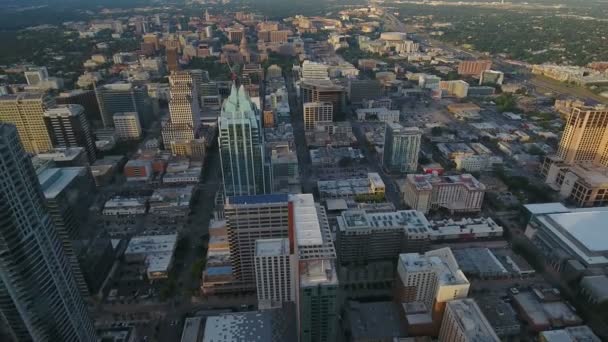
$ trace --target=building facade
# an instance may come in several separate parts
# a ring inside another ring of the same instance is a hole
[[[9,334],[17,341],[77,341],[92,342],[96,341],[94,326],[78,288],[68,259],[62,247],[61,240],[45,208],[43,196],[33,167],[21,144],[15,126],[2,124],[0,128],[0,182],[2,189],[0,193],[0,223],[0,232],[3,252],[0,257],[0,271],[1,275],[0,290],[0,311],[9,329]]]
[[[115,113],[130,112],[134,112],[138,113],[139,119],[142,126],[147,126],[151,120],[151,108],[147,90],[145,86],[136,86],[129,83],[116,83],[112,84],[108,84],[95,88],[95,91],[103,125],[105,127],[113,127],[114,123],[113,117]]]
[[[0,122],[15,124],[24,148],[27,152],[36,154],[50,151],[53,147],[47,128],[44,121],[44,113],[47,109],[55,107],[55,101],[50,97],[42,93],[20,93],[0,96]]]
[[[438,339],[439,341],[462,342],[472,342],[476,341],[497,342],[501,341],[477,304],[473,299],[468,298],[450,301],[446,304],[446,308]]]
[[[230,96],[225,100],[222,106],[221,116],[218,120],[219,132],[218,141],[224,187],[225,196],[264,194],[269,189],[270,185],[266,176],[263,137],[257,115],[258,109],[248,96],[243,86],[238,89],[233,85]]]
[[[404,127],[398,123],[386,123],[384,150],[383,155],[383,167],[390,172],[398,172],[402,173],[409,172],[416,172],[418,165],[418,157],[420,150],[422,132],[416,127]]]
[[[333,104],[328,102],[308,102],[303,104],[303,113],[304,125],[306,130],[311,130],[315,128],[317,122],[333,122]]]
[[[120,140],[137,140],[141,139],[142,135],[142,128],[140,123],[138,114],[135,112],[123,112],[119,113],[115,113],[113,117],[116,138]]]
[[[480,182],[470,174],[466,174],[451,176],[439,176],[431,174],[409,174],[406,178],[405,183],[402,188],[405,203],[414,209],[418,210],[426,214],[432,209],[445,208],[453,212],[480,212],[486,189],[485,185]]]
[[[557,156],[565,163],[570,164],[580,162],[590,162],[606,166],[608,166],[608,107],[604,106],[593,107],[575,104],[571,106],[559,109],[565,116],[565,124],[563,133],[558,147]]]
[[[84,148],[87,154],[90,164],[96,160],[96,149],[90,126],[84,112],[84,107],[77,105],[65,105],[49,109],[44,112],[44,121],[53,146],[61,148],[78,147]]]
[[[295,262],[295,256],[290,252],[289,241],[286,237],[281,239],[260,239],[255,241],[255,265],[256,287],[258,302],[258,308],[263,309],[279,307],[285,302],[295,302],[295,272],[297,268]]]

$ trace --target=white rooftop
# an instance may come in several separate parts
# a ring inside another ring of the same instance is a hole
[[[322,245],[323,241],[321,229],[318,218],[317,211],[313,196],[312,194],[299,194],[295,195],[291,195],[290,200],[293,205],[294,211],[293,209],[294,228],[296,235],[296,241],[299,246],[316,245]]]
[[[606,233],[606,226],[608,222],[608,211],[590,211],[586,212],[576,212],[552,214],[547,215],[577,240],[586,248],[590,251],[597,252],[608,251],[608,236]]]

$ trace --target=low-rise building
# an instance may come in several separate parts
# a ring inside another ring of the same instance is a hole
[[[583,326],[568,327],[564,329],[544,331],[539,334],[539,342],[581,342],[583,341],[588,342],[600,342],[601,340],[598,336],[594,334],[592,330],[586,325],[581,325]]]
[[[545,181],[551,188],[559,192],[560,198],[570,201],[579,207],[590,207],[603,206],[608,203],[608,167],[585,164],[568,165],[562,162],[545,160],[543,167],[545,168],[545,173],[547,177]]]
[[[168,278],[173,262],[173,257],[177,242],[177,234],[172,235],[138,236],[131,238],[124,254],[126,262],[133,263],[143,263],[146,267],[146,274],[149,281],[153,281]]]
[[[440,176],[432,174],[408,174],[402,189],[405,203],[411,207],[424,213],[428,213],[432,209],[445,208],[453,212],[476,212],[480,211],[486,189],[485,185],[480,182],[470,174],[466,174],[451,176]]]
[[[460,220],[447,219],[434,221],[434,220],[429,221],[429,228],[431,232],[430,237],[432,241],[438,242],[446,240],[465,240],[503,237],[503,228],[490,218],[480,217],[482,218],[464,218]]]
[[[115,196],[110,199],[106,202],[102,211],[102,215],[113,216],[136,215],[144,215],[147,211],[147,202],[145,198],[141,197],[133,197],[129,198],[125,197]]]
[[[153,175],[152,162],[148,160],[143,160],[135,159],[129,161],[124,167],[123,172],[128,181],[149,181]]]
[[[356,178],[333,181],[318,181],[317,185],[319,192],[321,198],[353,198],[371,196],[379,196],[384,197],[385,191],[385,185],[378,173],[368,173],[368,177],[364,178]]]
[[[182,187],[177,187],[161,188],[154,190],[154,191],[149,200],[149,213],[162,217],[185,218],[189,215],[191,208],[191,201],[195,190],[193,185],[190,185]]]
[[[462,342],[473,342],[477,341],[496,342],[501,341],[494,331],[492,327],[481,310],[473,299],[469,298],[464,298],[447,302],[446,308],[439,335],[439,341]]]

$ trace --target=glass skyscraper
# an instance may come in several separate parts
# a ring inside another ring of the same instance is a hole
[[[44,205],[44,198],[33,166],[20,141],[15,126],[7,124],[0,124],[0,317],[9,328],[13,339],[20,342],[31,341],[96,342],[94,327],[73,275],[69,261],[64,252],[60,238]]]

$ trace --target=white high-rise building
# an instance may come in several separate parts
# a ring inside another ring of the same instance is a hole
[[[0,124],[0,299],[0,316],[7,327],[9,336],[16,341],[68,341],[91,342],[97,341],[93,324],[74,277],[69,260],[65,253],[57,230],[46,209],[43,195],[33,166],[21,143],[15,126],[7,124]]]
[[[308,102],[303,104],[303,113],[304,125],[306,130],[310,130],[314,129],[317,122],[333,122],[333,104],[329,102]]]
[[[290,252],[289,240],[285,238],[279,239],[260,239],[255,241],[255,254],[254,259],[255,263],[256,289],[259,309],[267,309],[276,307],[280,307],[282,302],[294,302],[296,285],[295,282],[295,272],[297,268],[295,261],[295,255]]]
[[[386,123],[384,148],[383,157],[383,165],[386,170],[393,172],[416,172],[418,165],[418,157],[420,150],[422,132],[416,127],[404,127],[398,123]]]
[[[447,303],[438,339],[439,342],[475,342],[479,341],[490,342],[497,342],[501,341],[481,310],[473,299],[467,298],[448,301]]]

